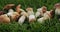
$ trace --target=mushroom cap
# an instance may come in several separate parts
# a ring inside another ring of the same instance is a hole
[[[25,11],[33,11],[33,8],[29,7],[25,9],[27,10]]]
[[[5,5],[3,9],[7,9],[6,10],[10,9],[14,6],[16,5],[14,4],[8,4],[6,5]]]
[[[56,8],[60,7],[60,3],[56,3],[55,5],[55,9]]]
[[[44,14],[47,10],[47,7],[46,6],[42,6],[42,10]]]

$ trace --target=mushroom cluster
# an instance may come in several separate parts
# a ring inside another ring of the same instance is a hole
[[[60,16],[60,3],[56,3],[58,4],[55,4],[54,9],[55,9],[55,13],[53,9],[52,9],[49,11],[47,11],[47,7],[45,6],[40,7],[42,8],[38,8],[36,14],[33,9],[34,8],[28,7],[27,6],[26,11],[22,9],[20,4],[16,6],[15,10],[14,12],[13,7],[15,7],[15,4],[8,4],[5,6],[4,6],[3,10],[9,11],[6,13],[2,11],[0,11],[0,22],[3,23],[9,23],[13,21],[17,21],[19,24],[23,24],[25,21],[26,20],[28,20],[29,23],[37,21],[37,22],[42,23],[46,20],[49,19],[53,18],[54,15],[52,14],[58,15],[59,16],[58,19]],[[28,19],[26,19],[26,18],[27,18]]]

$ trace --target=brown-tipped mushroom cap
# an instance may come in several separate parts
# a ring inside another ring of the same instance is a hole
[[[42,10],[44,14],[47,10],[47,7],[46,6],[42,6]]]
[[[5,5],[3,9],[7,9],[6,10],[10,9],[14,6],[16,5],[14,4],[8,4],[6,5]]]
[[[16,12],[18,12],[19,14],[23,11],[20,10],[24,10],[19,8],[21,8],[21,4],[20,4],[16,6]]]
[[[56,3],[54,7],[57,8],[59,8],[60,7],[60,3]]]
[[[50,11],[51,17],[54,17],[54,10],[51,9]]]

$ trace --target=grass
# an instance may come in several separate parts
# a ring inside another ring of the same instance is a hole
[[[29,24],[25,23],[22,25],[20,25],[16,22],[11,23],[7,24],[1,24],[0,22],[0,32],[60,32],[60,21],[58,21],[58,18],[57,20],[56,15],[54,18],[50,20],[46,20],[45,23],[41,24],[37,22]],[[21,4],[23,9],[25,9],[29,6],[33,8],[35,13],[36,11],[36,9],[41,7],[45,5],[47,7],[48,11],[51,9],[53,9],[55,3],[59,3],[60,1],[60,0],[0,0],[0,10],[3,10],[3,7],[7,4],[11,3],[16,4],[16,5]]]

